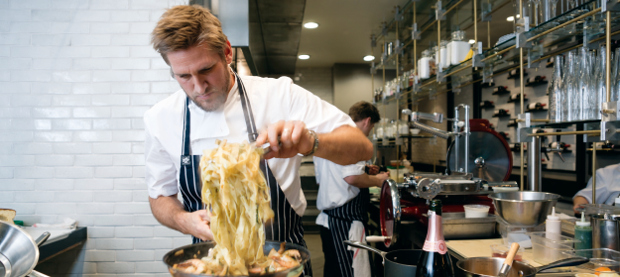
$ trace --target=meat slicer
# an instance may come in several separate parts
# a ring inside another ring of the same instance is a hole
[[[455,118],[447,120],[453,121],[452,131],[448,132],[420,123],[420,119],[439,123],[443,122],[443,115],[438,113],[429,113],[413,112],[406,109],[401,112],[410,116],[410,126],[450,141],[446,158],[447,167],[446,174],[437,174],[405,173],[403,184],[390,179],[385,181],[382,187],[380,197],[380,222],[382,236],[370,236],[368,241],[384,242],[387,248],[396,241],[395,233],[401,218],[414,219],[426,224],[427,201],[437,197],[442,199],[444,213],[464,212],[463,204],[483,204],[491,206],[491,214],[493,210],[492,202],[486,195],[493,192],[492,187],[517,187],[517,183],[507,181],[511,173],[512,165],[512,153],[508,144],[505,139],[491,128],[488,119],[469,119],[469,106],[462,104],[455,107]],[[464,121],[459,118],[460,110],[464,110]]]

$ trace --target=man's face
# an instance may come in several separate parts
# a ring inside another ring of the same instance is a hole
[[[232,86],[231,79],[231,74],[228,65],[232,60],[232,51],[229,43],[225,53],[224,59],[215,51],[205,46],[193,46],[189,48],[168,53],[167,57],[175,78],[188,96],[194,103],[206,111],[212,111],[217,109],[225,103],[228,93]]]

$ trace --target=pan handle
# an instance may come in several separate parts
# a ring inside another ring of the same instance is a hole
[[[46,275],[35,270],[32,270],[29,274],[30,277],[51,277],[47,275]]]
[[[377,249],[357,241],[346,240],[342,242],[344,243],[344,244],[349,246],[366,250],[374,252],[380,255],[385,259],[385,254],[388,252],[381,251]]]
[[[41,246],[50,236],[51,235],[49,231],[48,233],[47,231],[43,233],[36,239],[35,240],[35,244],[37,244],[37,246]]]
[[[564,259],[545,265],[536,268],[537,273],[544,270],[559,267],[571,266],[575,266],[583,264],[589,262],[589,258],[581,257],[572,257],[570,258]]]

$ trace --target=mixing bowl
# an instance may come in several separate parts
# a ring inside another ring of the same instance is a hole
[[[520,191],[516,192],[505,192],[490,194],[488,197],[492,199],[495,206],[496,214],[505,221],[514,226],[537,226],[543,223],[560,196],[556,194],[541,192]]]

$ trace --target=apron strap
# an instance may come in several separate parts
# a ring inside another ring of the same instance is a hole
[[[184,107],[184,116],[183,133],[182,148],[181,165],[184,166],[191,165],[191,155],[190,132],[190,114],[188,111],[188,107],[190,102],[190,98],[186,96],[186,103]]]

